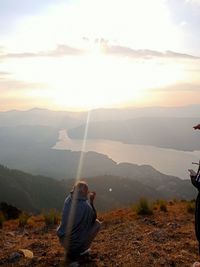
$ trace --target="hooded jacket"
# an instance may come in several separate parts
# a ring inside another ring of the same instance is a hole
[[[59,238],[69,238],[69,246],[70,250],[77,250],[87,241],[88,235],[96,219],[96,211],[93,205],[90,204],[87,198],[78,194],[71,192],[65,200],[63,209],[62,218],[61,222],[57,230],[57,234]]]

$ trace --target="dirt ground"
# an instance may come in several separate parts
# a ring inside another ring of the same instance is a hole
[[[194,214],[188,213],[186,202],[171,202],[167,203],[167,212],[160,211],[159,208],[155,209],[153,215],[146,216],[142,215],[138,216],[133,209],[121,209],[108,213],[99,215],[99,219],[104,222],[101,230],[91,246],[91,262],[84,262],[79,266],[106,266],[129,266],[138,267],[157,266],[155,267],[163,266],[190,267],[194,262],[199,260],[198,251],[198,245],[195,237],[194,226]],[[60,267],[64,266],[64,251],[58,241],[56,234],[56,226],[48,229],[45,226],[44,220],[42,216],[32,216],[24,228],[18,227],[18,220],[6,221],[0,231],[0,266],[55,266]],[[33,258],[28,258],[24,257],[19,249],[27,249],[33,252]]]

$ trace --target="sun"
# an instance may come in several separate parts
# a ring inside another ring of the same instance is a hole
[[[102,107],[110,107],[122,105],[127,102],[138,103],[142,103],[146,102],[147,92],[153,89],[160,88],[173,84],[183,79],[184,74],[180,66],[170,62],[164,65],[157,61],[150,61],[146,62],[142,61],[133,62],[132,60],[124,58],[119,58],[112,56],[107,56],[102,53],[93,51],[93,52],[76,59],[76,62],[63,62],[62,70],[55,73],[51,80],[51,86],[53,93],[53,101],[54,105],[59,106],[63,108],[68,107],[73,108],[88,109]]]
[[[185,76],[184,70],[181,63],[159,59],[134,59],[126,57],[104,54],[102,50],[95,46],[82,55],[72,56],[67,56],[60,58],[47,58],[27,59],[21,60],[20,70],[15,64],[11,66],[17,70],[16,79],[35,84],[37,80],[38,88],[30,89],[22,92],[17,95],[20,97],[28,97],[36,101],[57,109],[71,109],[76,110],[91,109],[105,107],[113,107],[126,105],[126,103],[132,103],[132,105],[142,105],[148,101],[153,101],[156,97],[152,90],[168,86],[183,80]]]
[[[123,63],[114,57],[109,57],[97,51],[93,51],[77,59],[76,63],[71,64],[70,69],[66,69],[66,65],[64,68],[66,70],[65,75],[59,72],[55,75],[51,84],[55,88],[54,103],[63,107],[69,106],[72,107],[79,107],[83,109],[112,106],[120,103],[127,99],[127,87],[131,86],[131,82],[129,82],[123,73],[122,68]],[[135,90],[131,90],[131,98],[135,97],[139,93]]]

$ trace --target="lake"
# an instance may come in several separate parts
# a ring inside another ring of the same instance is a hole
[[[90,140],[86,140],[85,144],[80,140],[70,139],[68,135],[66,130],[61,130],[59,133],[59,138],[56,145],[52,148],[62,150],[83,151],[87,152],[90,151],[94,151],[108,156],[118,163],[123,162],[127,162],[136,164],[140,165],[147,164],[152,166],[159,171],[166,174],[177,176],[183,179],[189,178],[187,168],[197,169],[197,166],[192,164],[192,162],[198,162],[200,158],[200,151],[194,151],[192,152],[161,148],[152,146],[129,144],[125,144],[117,141],[113,141],[100,139]]]

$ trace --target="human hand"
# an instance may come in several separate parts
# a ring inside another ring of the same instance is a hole
[[[200,130],[200,124],[197,125],[193,127],[195,130],[198,129]]]
[[[92,204],[96,196],[96,192],[92,191],[94,192],[90,192],[89,196],[90,200],[90,201]]]
[[[190,176],[196,176],[196,172],[194,170],[190,169],[188,169],[188,170],[190,174]]]

